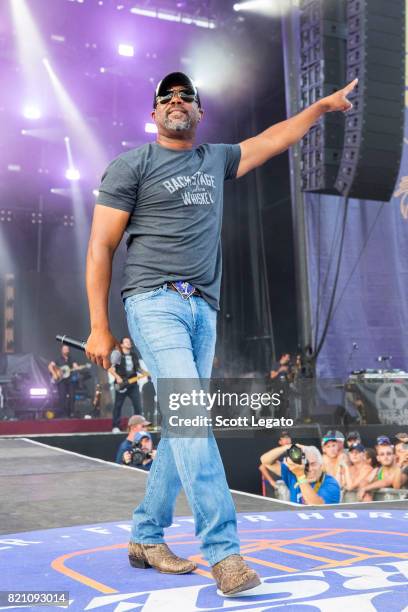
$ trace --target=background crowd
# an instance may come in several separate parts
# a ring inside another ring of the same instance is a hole
[[[262,474],[263,493],[277,498],[310,505],[358,501],[370,501],[391,498],[403,498],[408,496],[408,433],[397,434],[394,441],[386,436],[378,436],[374,448],[366,448],[358,431],[351,432],[345,437],[340,431],[330,430],[321,439],[321,452],[316,446],[308,446],[295,442],[299,450],[297,455],[289,432],[285,431],[281,433],[277,447],[263,454],[259,468]]]

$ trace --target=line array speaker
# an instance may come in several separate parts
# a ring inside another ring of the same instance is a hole
[[[348,27],[347,50],[347,82],[358,76],[360,82],[349,98],[354,106],[352,111],[347,114],[343,152],[338,176],[335,185],[339,193],[361,199],[387,201],[391,198],[399,172],[402,151],[404,124],[405,68],[405,0],[347,0],[347,19]]]
[[[346,71],[346,6],[343,0],[300,0],[300,22],[301,80],[300,85],[301,107],[305,108],[322,97],[329,95],[344,86]],[[339,113],[328,113],[321,118],[301,141],[302,190],[330,194],[337,193],[334,186],[338,174],[344,135],[344,116]]]

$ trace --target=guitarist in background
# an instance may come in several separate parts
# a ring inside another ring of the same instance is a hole
[[[68,366],[70,370],[74,370],[80,366],[71,358],[70,349],[67,345],[62,345],[60,355],[56,360],[49,363],[48,368],[54,382],[57,383],[57,388],[59,400],[59,410],[62,409],[65,416],[69,418],[73,416],[75,398],[74,385],[71,374],[66,378],[62,378],[61,371],[61,366]]]
[[[122,407],[127,396],[131,400],[134,414],[142,414],[139,388],[136,380],[126,385],[127,380],[143,375],[144,371],[140,363],[138,353],[134,350],[130,337],[123,337],[120,344],[122,358],[119,365],[113,366],[108,370],[113,376],[117,384],[124,387],[120,390],[116,389],[113,413],[112,428],[113,433],[120,433],[120,420]]]

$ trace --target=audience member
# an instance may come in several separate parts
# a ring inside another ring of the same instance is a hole
[[[280,435],[278,439],[278,444],[279,446],[288,445],[292,445],[292,438],[289,432],[285,430],[281,432]]]
[[[380,436],[377,440],[376,450],[379,467],[373,469],[369,474],[367,478],[360,486],[358,492],[358,498],[362,501],[372,501],[374,492],[379,489],[393,487],[394,482],[398,482],[396,479],[400,473],[400,469],[396,462],[396,458],[393,446],[389,443],[389,439],[385,436]]]
[[[304,455],[300,464],[294,462],[288,457],[280,461],[292,445],[288,444],[277,447],[262,455],[261,460],[262,465],[267,466],[280,476],[287,486],[290,493],[290,501],[297,503],[308,505],[317,505],[339,503],[341,491],[339,485],[335,478],[328,474],[324,471],[322,455],[316,447],[297,444],[298,447],[302,449]]]
[[[396,460],[397,464],[402,467],[404,463],[408,465],[408,434],[404,433],[400,433],[395,436],[396,438],[395,447]]]
[[[276,481],[279,479],[279,475],[275,473],[269,465],[264,465],[261,463],[258,468],[262,474],[264,478],[270,485],[274,490],[278,490],[277,489]],[[282,446],[287,445],[290,447],[292,443],[292,439],[288,431],[281,431],[278,441],[278,448]],[[281,457],[280,461],[284,460]]]
[[[342,485],[342,469],[341,465],[349,462],[348,457],[344,451],[344,435],[337,431],[328,431],[322,439],[323,463],[325,472],[333,477]]]
[[[399,488],[408,489],[408,434],[404,433],[401,433],[396,435],[397,442],[395,446],[396,462],[399,468],[399,470],[393,480],[393,488]]]
[[[358,431],[353,431],[349,432],[346,438],[346,441],[347,449],[350,449],[351,446],[362,443],[361,437]]]
[[[356,491],[360,486],[368,477],[372,471],[372,467],[365,461],[365,448],[360,442],[350,446],[348,455],[350,463],[346,462],[342,462],[341,465],[343,472],[342,477],[343,483],[343,488],[347,491]]]
[[[143,470],[150,471],[153,460],[156,454],[156,451],[153,447],[153,441],[150,433],[146,431],[139,431],[135,436],[133,446],[130,451],[126,451],[123,455],[123,463]],[[135,446],[139,452],[137,455],[138,459],[136,461]]]
[[[281,356],[278,362],[273,363],[271,368],[270,375],[270,379],[282,378],[287,379],[290,371],[290,358],[291,358],[289,353],[285,353],[281,355]]]
[[[373,469],[379,466],[379,464],[377,460],[377,454],[374,448],[365,448],[365,462]]]
[[[125,463],[123,460],[124,453],[131,450],[134,440],[136,434],[142,431],[145,431],[146,429],[151,423],[145,419],[142,415],[134,415],[129,418],[127,426],[128,434],[125,440],[123,440],[119,447],[117,451],[115,462],[121,464]]]

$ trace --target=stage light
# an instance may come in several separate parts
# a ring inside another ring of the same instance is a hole
[[[233,4],[233,10],[237,12],[244,11],[249,11],[272,17],[279,17],[290,11],[291,7],[291,2],[288,0],[281,0],[274,2],[270,0],[249,0]]]
[[[121,143],[123,147],[128,148],[130,149],[135,148],[145,143],[143,142],[145,141],[139,141],[133,140],[135,141],[122,141]]]
[[[25,129],[20,130],[21,135],[30,137],[42,140],[49,142],[60,143],[62,135],[62,126],[53,126],[51,127],[45,127]]]
[[[21,170],[21,166],[17,164],[8,164],[7,169],[11,172],[20,172]]]
[[[145,132],[148,133],[157,133],[157,127],[155,123],[151,123],[147,122],[146,124],[145,122]],[[124,146],[126,146],[125,144]]]
[[[24,98],[27,102],[27,116],[24,108],[24,115],[29,119],[38,119],[41,114],[40,109],[35,107],[41,102],[42,107],[46,102],[47,93],[45,76],[41,68],[40,61],[41,57],[46,54],[46,45],[33,17],[29,8],[27,0],[10,0],[15,37],[17,45],[19,66],[21,70]]]
[[[11,222],[12,220],[12,213],[10,210],[2,209],[0,211],[0,222]]]
[[[238,60],[234,60],[234,53],[235,51],[227,40],[217,45],[212,44],[207,41],[196,42],[188,51],[189,64],[188,65],[188,72],[192,77],[194,83],[205,96],[220,98],[220,92],[228,91],[231,96],[242,81],[241,68]]]
[[[47,388],[42,388],[38,387],[40,388],[30,388],[29,391],[30,396],[33,397],[43,398],[47,396],[48,395],[48,391]]]
[[[133,57],[134,55],[134,47],[131,45],[122,43],[118,45],[118,51],[119,55],[127,57]]]
[[[72,190],[67,188],[51,188],[50,191],[51,194],[61,196],[67,198],[72,198]]]
[[[100,174],[107,165],[106,154],[88,123],[82,115],[51,65],[47,57],[43,57],[42,61],[46,69],[54,92],[63,114],[70,136],[77,145],[84,148],[90,160],[90,165]]]
[[[65,175],[66,179],[72,181],[78,181],[80,178],[80,174],[79,170],[73,167],[71,167],[66,170]]]
[[[265,6],[269,3],[268,0],[249,0],[244,2],[236,3],[233,6],[233,10],[237,12],[243,10],[255,10],[261,8],[265,8]]]
[[[131,13],[142,16],[151,17],[155,18],[157,14],[155,10],[145,9],[141,7],[132,7],[130,10]]]
[[[63,220],[63,225],[66,227],[74,227],[75,225],[75,221],[74,216],[70,215],[64,215]]]
[[[55,42],[59,43],[63,43],[65,42],[65,38],[63,35],[53,34],[52,34],[50,38]]]
[[[214,29],[216,25],[215,21],[210,19],[196,17],[195,15],[172,11],[165,10],[157,8],[153,8],[147,9],[139,6],[135,6],[130,9],[131,13],[136,15],[154,18],[162,20],[176,22],[210,29]]]
[[[213,29],[217,26],[213,20],[207,19],[192,18],[184,16],[181,16],[181,20],[180,18],[181,23],[187,24],[189,25],[191,24],[200,27],[209,29]]]
[[[98,197],[99,195],[99,191],[98,189],[94,189],[92,192],[95,197]]]
[[[157,16],[158,18],[163,20],[176,22],[180,22],[181,18],[181,15],[176,13],[172,13],[163,11],[158,11]]]
[[[39,108],[37,106],[33,105],[26,105],[23,110],[23,116],[27,119],[32,120],[36,120],[40,118],[41,118],[41,112]]]

